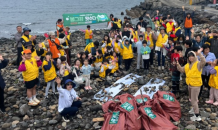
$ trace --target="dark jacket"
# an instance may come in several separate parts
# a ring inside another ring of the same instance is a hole
[[[218,49],[217,51],[218,47],[218,38],[213,38],[211,39],[210,52],[211,52],[215,54],[216,58],[218,58]]]
[[[136,30],[138,30],[138,25],[141,25],[141,27],[146,28],[147,27],[147,23],[144,21],[142,22],[138,22],[136,26]]]
[[[6,67],[9,61],[5,59],[2,61],[1,60],[0,66],[0,70]],[[3,78],[1,74],[1,70],[0,72],[0,88],[3,89],[5,88],[5,83]]]

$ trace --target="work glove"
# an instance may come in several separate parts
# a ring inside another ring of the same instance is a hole
[[[149,52],[145,51],[144,54],[147,54]]]

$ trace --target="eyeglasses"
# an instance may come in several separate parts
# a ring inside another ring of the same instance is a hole
[[[66,86],[73,85],[71,83],[67,83]]]

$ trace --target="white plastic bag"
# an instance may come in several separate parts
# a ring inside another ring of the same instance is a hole
[[[76,76],[74,79],[75,82],[79,84],[81,84],[85,81],[84,80],[82,76],[78,76],[74,67],[73,72]]]

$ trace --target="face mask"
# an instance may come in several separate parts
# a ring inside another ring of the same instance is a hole
[[[111,50],[108,50],[108,52],[111,52]]]

